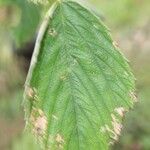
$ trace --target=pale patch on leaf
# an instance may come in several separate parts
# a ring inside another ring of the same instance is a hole
[[[113,46],[116,48],[120,47],[119,46],[119,44],[115,41],[113,41]]]
[[[51,28],[51,30],[50,28],[48,32],[50,36],[51,35],[53,37],[57,36],[57,34],[58,34],[54,28]]]
[[[121,131],[123,127],[119,120],[118,120],[114,114],[111,114],[112,122],[111,120],[112,127],[110,127],[107,125],[105,125],[102,127],[100,129],[101,132],[106,134],[109,133],[110,138],[114,140],[109,142],[111,143],[109,144],[113,144],[116,140],[117,142],[121,133]]]
[[[57,133],[56,138],[57,145],[59,149],[63,149],[64,140],[62,136],[59,134],[58,135]]]
[[[56,142],[60,143],[64,143],[64,140],[60,134],[57,134],[56,137]]]
[[[122,117],[125,115],[126,109],[122,107],[117,107],[119,108],[115,108],[115,112],[117,113]]]
[[[34,88],[28,87],[27,85],[26,90],[26,96],[30,99],[35,99],[37,96],[37,90]]]
[[[134,102],[138,102],[138,100],[136,94],[134,92],[130,92],[130,96],[133,101]]]
[[[37,111],[37,109],[33,109],[32,113],[31,114],[30,119],[32,122],[33,129],[33,133],[37,136],[44,136],[46,132],[47,126],[47,122],[48,124],[47,119],[47,118],[42,110],[38,109]]]
[[[56,115],[52,115],[52,117],[56,120],[58,120],[58,117]]]
[[[114,134],[116,138],[115,140],[117,140],[119,135],[120,135],[122,127],[124,127],[122,125],[115,116],[114,114],[111,114],[112,120],[112,122]]]

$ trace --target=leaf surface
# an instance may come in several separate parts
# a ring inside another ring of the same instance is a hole
[[[41,31],[37,40],[36,46],[26,84],[26,99],[25,104],[27,121],[33,129],[34,133],[39,139],[45,149],[49,149],[56,150],[60,149],[69,150],[107,150],[112,143],[117,140],[122,128],[121,121],[125,112],[132,108],[135,98],[133,93],[134,89],[134,78],[131,72],[127,61],[119,51],[110,36],[108,30],[97,17],[88,10],[75,2],[69,1],[65,1],[54,5],[56,6],[50,11],[48,23],[41,27]],[[46,26],[46,31],[42,30]]]

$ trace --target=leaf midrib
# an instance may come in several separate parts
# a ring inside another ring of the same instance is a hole
[[[79,137],[80,139],[79,135],[79,131],[78,123],[77,119],[78,121],[77,115],[76,104],[75,99],[73,94],[74,92],[72,88],[72,86],[73,84],[74,86],[73,81],[71,77],[71,73],[69,73],[68,78],[69,79],[70,93],[72,98],[74,111],[75,117],[76,126],[76,130],[78,138],[78,149],[80,150],[80,142]],[[64,48],[66,44],[66,39],[68,38],[65,38],[65,34],[66,36],[65,31],[65,27],[63,13],[63,9],[61,4],[60,3],[61,18],[62,30],[64,37],[62,42],[64,43],[64,47],[63,45]],[[65,47],[64,50],[67,52],[65,53],[67,55],[66,59],[67,57],[67,65],[70,71],[70,68],[71,70],[68,59],[69,58],[68,55],[69,57],[68,52],[69,51],[66,51]],[[67,111],[67,108],[66,109]],[[72,135],[72,132],[71,133]],[[71,141],[71,138],[70,139]]]
[[[70,90],[71,88],[70,92],[72,97],[74,109],[75,118],[76,122],[76,127],[78,128],[76,128],[78,139],[78,149],[80,150],[80,142],[79,137],[80,139],[79,132],[78,122],[77,119],[78,121],[77,116],[77,112],[76,108],[77,108],[75,100],[77,98],[74,98],[74,93],[73,95],[74,91],[72,87],[73,84],[74,86],[73,81],[71,77],[71,72],[69,76],[69,78],[68,76],[69,80]],[[64,35],[66,35],[65,30],[65,25],[64,20],[65,20],[63,15],[63,11],[61,6],[60,4],[61,14],[61,20],[63,36],[65,40],[61,41],[65,44],[64,45],[63,47],[65,47],[66,41],[67,37],[66,39]],[[67,52],[65,53],[68,57],[65,58],[69,58],[70,55],[72,59],[73,58],[74,58],[72,55],[68,54],[68,53],[65,48],[63,49]],[[67,61],[67,64],[71,70],[69,63],[69,61]],[[91,124],[91,122],[88,122],[92,125],[90,126],[94,126]],[[93,85],[95,88],[96,89],[95,85]],[[92,128],[93,130],[95,129],[93,128]],[[92,84],[94,84],[93,82]],[[89,121],[89,119],[87,120]],[[101,142],[103,142],[102,140]],[[82,110],[83,112],[83,109]],[[104,124],[104,121],[103,122]]]
[[[74,110],[75,122],[75,126],[77,134],[78,140],[78,148],[79,150],[81,149],[80,144],[80,137],[81,135],[79,134],[78,117],[77,108],[78,110],[75,95],[72,93],[75,93],[73,87],[72,87],[74,84],[73,75],[73,71],[70,71],[68,77],[68,81],[70,89],[70,95],[71,97]],[[65,21],[63,14],[64,14],[63,11],[62,4],[59,4],[60,9],[61,13],[61,19],[60,23],[62,27],[63,38],[60,39],[62,39],[61,43],[63,43],[63,50],[65,51],[64,55],[65,54],[67,59],[65,60],[67,65],[65,66],[68,68],[71,70],[72,70],[70,63],[73,58],[75,58],[68,52],[70,51],[67,51],[65,47],[66,47],[66,39],[67,41],[66,35],[67,35],[65,31],[66,30],[65,27],[65,23],[64,19]],[[109,87],[109,83],[106,78],[105,75],[102,70],[101,71],[101,72],[104,78],[107,83],[106,84],[108,85],[108,89],[110,89]],[[102,100],[105,106],[106,109],[107,107],[107,113],[111,113],[108,108],[106,104],[105,105],[105,101]],[[95,53],[92,53],[92,54],[93,59],[95,60],[97,65],[99,66],[100,69],[100,65],[99,65],[97,63],[96,59],[94,59]],[[78,33],[82,38],[83,39],[85,38],[83,37],[82,37],[81,33],[78,31],[76,27],[74,27],[78,32]],[[98,91],[94,83],[92,81],[92,85],[93,83],[97,92]],[[48,128],[48,132],[49,131],[51,124],[49,124]],[[85,41],[85,43],[91,47],[88,43],[88,42]],[[110,40],[105,36],[103,35],[106,39],[106,40]],[[111,91],[111,94],[114,98],[114,95]],[[49,136],[49,132],[48,135],[47,140],[48,142]],[[72,133],[71,131],[70,137],[72,136],[73,131]],[[67,100],[67,108],[69,102]],[[71,139],[71,137],[70,139],[68,142],[69,143]],[[64,111],[64,115],[65,113],[67,111]],[[105,64],[104,60],[100,60],[103,61]],[[60,53],[62,50],[61,48]],[[80,68],[82,66],[81,64]],[[123,81],[121,80],[120,80],[121,82]],[[67,109],[68,108],[64,109],[67,110]],[[84,111],[83,108],[82,111]],[[74,130],[75,129],[71,130],[74,131]],[[69,145],[66,146],[69,147]],[[121,65],[119,62],[118,63]],[[110,66],[109,67],[112,69]],[[47,142],[46,145],[48,144]],[[70,8],[70,5],[69,6]],[[78,63],[79,65],[79,62]],[[108,67],[108,64],[107,65]],[[117,75],[118,77],[118,74]],[[102,97],[102,94],[101,95]],[[89,122],[89,119],[88,120]],[[104,122],[103,123],[104,125]],[[92,127],[92,124],[91,125]]]

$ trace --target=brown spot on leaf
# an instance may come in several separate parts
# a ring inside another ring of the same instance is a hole
[[[33,88],[27,87],[26,91],[26,95],[30,98],[33,98],[35,93],[34,92]]]
[[[118,141],[120,133],[121,133],[121,130],[123,126],[122,125],[119,121],[114,114],[111,114],[112,121],[111,124],[112,122],[112,127],[109,127],[107,124],[102,127],[101,127],[100,131],[103,133],[108,133],[111,139],[113,139],[114,141],[111,141],[110,144],[113,144],[114,142],[115,141]]]
[[[52,28],[48,30],[49,35],[51,35],[53,37],[57,36],[57,33],[55,29],[53,28]]]
[[[115,41],[113,41],[113,46],[116,48],[120,47],[119,46],[117,42]]]
[[[130,96],[131,98],[134,102],[138,102],[138,100],[136,94],[134,92],[130,92]]]
[[[26,94],[28,98],[33,100],[38,99],[37,96],[37,90],[35,88],[27,87],[26,90]]]
[[[112,119],[112,123],[114,132],[116,135],[120,135],[122,127],[122,124],[120,123],[119,122],[115,116],[114,114],[111,114]]]
[[[43,135],[45,132],[47,125],[47,121],[45,116],[41,116],[36,119],[34,127],[35,127],[34,130],[35,131],[37,135]]]
[[[59,134],[57,134],[56,137],[56,142],[60,143],[64,143],[64,141],[61,135]]]
[[[56,140],[58,149],[63,149],[64,140],[62,136],[59,134],[56,135]]]
[[[44,112],[40,109],[38,109],[38,112],[40,116],[44,116]]]
[[[35,135],[39,136],[43,136],[45,134],[47,127],[47,119],[43,111],[39,109],[34,109],[31,114],[30,118],[32,122],[33,127],[33,131]]]
[[[123,117],[126,111],[123,107],[119,107],[115,109],[115,112],[118,114],[122,117]]]

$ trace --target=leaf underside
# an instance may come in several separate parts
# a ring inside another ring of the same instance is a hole
[[[50,18],[47,28],[42,40],[37,60],[32,71],[31,79],[28,81],[26,89],[26,102],[25,106],[26,110],[27,120],[32,128],[33,132],[40,141],[43,148],[46,149],[57,150],[61,149],[66,150],[107,150],[114,141],[118,139],[122,127],[121,122],[124,113],[130,109],[133,105],[134,78],[127,62],[114,44],[106,27],[102,24],[100,20],[89,11],[75,2],[67,1],[56,4],[57,6],[53,13],[52,18]]]

